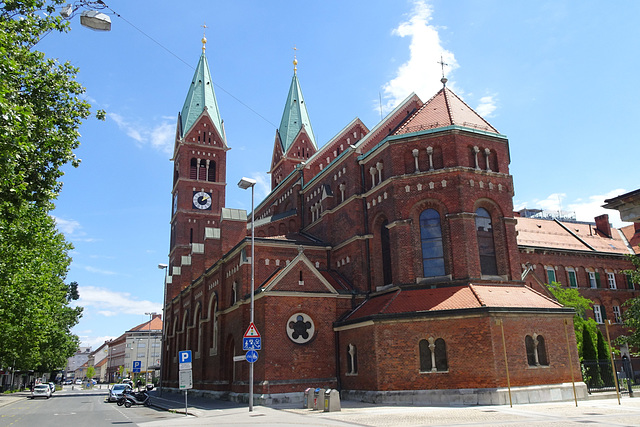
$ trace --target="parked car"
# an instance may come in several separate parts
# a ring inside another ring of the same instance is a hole
[[[108,401],[110,402],[114,402],[118,400],[122,395],[122,394],[125,390],[132,391],[132,387],[128,384],[114,384],[109,390]]]
[[[36,397],[46,397],[48,400],[51,396],[51,389],[49,385],[47,384],[37,384],[39,385],[35,385],[31,393],[31,399],[35,398]]]
[[[75,384],[77,385],[81,385],[82,383],[82,379],[79,379],[79,378],[75,380]]]
[[[63,385],[71,385],[73,383],[73,379],[66,379],[65,381],[64,379]]]
[[[51,390],[51,394],[55,393],[56,389],[55,384],[53,382],[49,382],[48,384]]]

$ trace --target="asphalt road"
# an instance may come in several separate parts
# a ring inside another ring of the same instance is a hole
[[[161,410],[140,406],[135,406],[131,408],[119,407],[114,403],[106,403],[107,389],[82,390],[75,386],[73,391],[70,386],[65,386],[65,390],[56,391],[51,398],[21,399],[0,408],[0,427],[22,427],[51,426],[82,427],[87,426],[96,427],[111,426],[124,424],[135,425],[151,421],[168,421],[172,418],[177,418],[181,416]]]

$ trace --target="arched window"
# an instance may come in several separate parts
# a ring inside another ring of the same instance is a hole
[[[478,208],[476,211],[476,219],[475,219],[480,260],[481,274],[486,275],[498,275],[497,267],[494,240],[491,217],[487,210],[483,208]]]
[[[525,344],[527,356],[527,361],[529,366],[549,366],[546,350],[545,340],[543,336],[534,333],[533,336],[527,335],[525,338]]]
[[[219,330],[218,321],[218,304],[217,295],[214,294],[210,303],[209,311],[209,316],[211,327],[212,336],[211,337],[211,342],[210,355],[217,355],[218,351]]]
[[[392,278],[392,272],[391,251],[389,229],[387,228],[388,220],[385,220],[382,224],[380,228],[381,242],[382,264],[383,272],[383,277],[384,285],[391,284],[393,279]]]
[[[347,348],[347,375],[356,375],[358,371],[357,363],[358,365],[357,356],[357,349],[355,345],[349,344]]]
[[[207,176],[207,181],[214,182],[216,181],[216,164],[214,161],[210,161]]]
[[[195,337],[194,350],[196,358],[200,356],[201,343],[202,339],[201,316],[201,305],[198,303],[194,317],[194,321],[193,325]]]
[[[197,160],[196,158],[192,158],[190,162],[190,169],[189,178],[193,180],[196,180],[197,178],[197,168],[198,170]]]
[[[207,180],[207,173],[206,162],[205,160],[201,160],[199,161],[198,172],[198,180],[203,180],[203,181]]]
[[[448,371],[448,365],[445,341],[441,338],[436,339],[430,336],[428,340],[423,339],[419,343],[420,365],[420,372],[441,372]]]
[[[441,228],[440,217],[439,213],[433,209],[427,209],[420,214],[420,229],[423,264],[423,271],[424,277],[428,277],[441,276],[445,275],[442,234]]]

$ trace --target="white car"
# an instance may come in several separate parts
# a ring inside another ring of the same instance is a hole
[[[126,390],[131,392],[132,388],[129,384],[115,384],[109,390],[108,401],[111,402],[117,401],[122,395],[122,393]]]
[[[82,379],[76,379],[75,382],[76,385],[81,385],[82,383]]]
[[[47,384],[39,384],[34,386],[33,390],[31,393],[31,399],[35,398],[36,397],[46,397],[48,400],[51,396],[51,389],[49,385]]]

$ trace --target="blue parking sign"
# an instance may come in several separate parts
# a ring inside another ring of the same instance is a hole
[[[141,371],[141,361],[133,361],[133,367],[132,372],[135,373],[140,373]]]
[[[191,363],[191,350],[186,350],[184,351],[179,351],[179,363]]]

